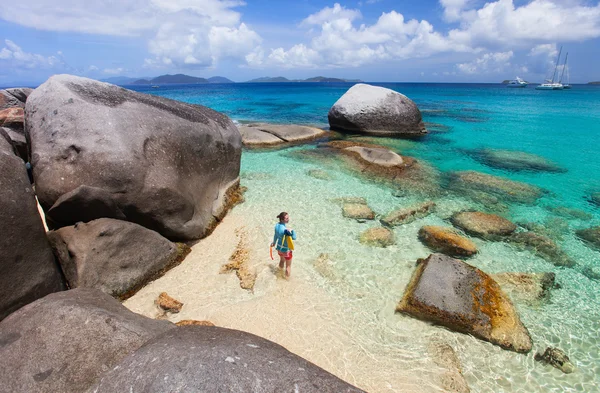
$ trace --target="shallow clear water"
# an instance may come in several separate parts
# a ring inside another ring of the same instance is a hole
[[[288,211],[292,218],[291,224],[300,233],[295,261],[313,267],[314,281],[353,309],[359,308],[365,316],[355,328],[376,331],[365,345],[371,356],[378,357],[393,351],[406,355],[409,366],[418,364],[418,354],[427,338],[441,335],[451,342],[462,362],[464,374],[473,392],[599,392],[600,358],[600,282],[581,274],[587,268],[600,269],[600,253],[584,244],[573,235],[575,230],[600,224],[600,209],[587,201],[591,191],[600,191],[600,161],[597,157],[600,138],[600,87],[575,85],[571,91],[537,91],[532,88],[512,89],[499,85],[381,84],[413,98],[423,113],[424,121],[438,124],[430,126],[431,134],[419,141],[380,139],[380,143],[429,164],[442,174],[458,170],[474,170],[536,185],[548,191],[534,206],[504,202],[503,215],[515,222],[540,223],[558,244],[578,264],[573,268],[557,267],[528,251],[522,251],[507,243],[473,239],[480,251],[469,263],[489,273],[508,271],[554,272],[562,288],[553,290],[550,301],[537,305],[515,303],[534,341],[534,350],[528,355],[515,354],[467,336],[432,326],[393,312],[418,258],[425,257],[431,252],[416,239],[420,226],[432,224],[449,226],[447,219],[453,212],[469,208],[482,209],[487,207],[464,197],[445,192],[429,196],[409,193],[394,197],[394,190],[361,177],[333,163],[299,160],[295,153],[315,146],[299,146],[277,150],[248,150],[243,152],[241,181],[248,189],[245,203],[235,209],[265,224],[263,231],[269,232],[279,211]],[[240,121],[310,124],[326,128],[328,108],[351,86],[347,84],[237,84],[233,85],[191,85],[151,88],[139,87],[135,90],[210,107]],[[359,233],[379,223],[375,221],[362,223],[342,217],[340,205],[331,200],[346,196],[364,196],[373,210],[382,215],[396,208],[411,206],[425,198],[434,200],[438,205],[436,213],[410,224],[393,228],[397,244],[384,249],[365,246],[357,241]],[[507,170],[488,166],[477,154],[481,148],[516,150],[541,156],[559,168],[558,172]],[[556,346],[566,351],[577,368],[575,373],[568,375],[532,360],[536,351],[542,352],[546,346]],[[310,169],[323,169],[332,176],[330,180],[318,180],[307,173]],[[325,267],[314,264],[322,253],[328,254],[330,263]],[[577,211],[555,210],[565,206]]]

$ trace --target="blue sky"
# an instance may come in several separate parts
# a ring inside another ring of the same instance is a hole
[[[476,0],[372,0],[332,2],[319,0],[274,1],[260,0],[28,0],[18,3],[0,2],[0,86],[15,84],[39,84],[55,73],[68,73],[99,79],[117,76],[139,77],[178,73],[204,77],[220,75],[239,82],[262,76],[284,76],[290,78],[305,78],[320,75],[369,81],[442,82],[497,82],[517,76],[538,83],[548,76],[561,46],[569,55],[570,82],[581,83],[600,79],[600,2],[584,0],[500,0],[487,2]]]

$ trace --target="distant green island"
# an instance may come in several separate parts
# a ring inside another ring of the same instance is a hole
[[[247,81],[246,83],[263,83],[286,82],[362,82],[362,80],[356,79],[346,79],[334,78],[319,76],[306,79],[295,79],[291,80],[287,78],[279,76],[280,77],[263,77]]]
[[[177,84],[195,84],[236,83],[228,78],[219,76],[215,76],[208,78],[196,77],[183,74],[178,74],[172,75],[169,74],[156,77],[148,77],[134,78],[121,76],[103,79],[100,81],[120,85],[154,85]],[[362,82],[361,80],[355,79],[344,79],[319,76],[306,79],[290,79],[281,77],[263,77],[244,82],[248,83],[299,82]]]
[[[588,82],[588,84],[593,85],[600,85],[600,81],[595,81],[591,82]]]

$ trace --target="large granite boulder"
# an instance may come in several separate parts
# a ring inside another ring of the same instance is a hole
[[[413,101],[404,95],[389,89],[365,84],[357,84],[352,87],[333,105],[328,114],[328,118],[331,129],[343,132],[360,133],[385,136],[407,136],[412,137],[425,135],[427,131],[422,121],[421,112]]]
[[[287,143],[307,141],[326,136],[328,132],[318,128],[308,126],[298,125],[271,124],[265,123],[252,123],[250,124],[238,125],[238,129],[242,137],[242,141],[245,146],[264,146],[277,145]]]
[[[362,392],[362,391],[300,357],[289,352],[284,347],[252,334],[224,328],[208,326],[181,326],[152,339],[117,365],[88,390],[89,393],[120,392],[130,391],[150,393],[173,392],[301,392],[309,393],[338,392]]]
[[[37,195],[41,205],[46,212],[48,225],[54,227],[76,224],[56,212],[69,210],[72,217],[87,215],[87,219],[105,217],[121,217],[156,231],[171,239],[197,239],[209,234],[237,198],[241,151],[241,138],[237,129],[228,117],[207,108],[134,92],[112,85],[69,75],[60,75],[52,77],[28,96],[26,107],[26,133],[31,144],[32,163]],[[109,215],[91,214],[87,209],[96,202],[95,195],[100,195],[100,206],[113,206]],[[60,209],[60,204],[69,204],[69,209]]]
[[[532,185],[474,171],[451,172],[450,179],[450,188],[462,193],[468,193],[476,191],[480,191],[494,195],[506,201],[533,204],[542,196],[543,192],[540,188]]]
[[[510,235],[517,229],[516,225],[510,221],[497,215],[474,211],[466,211],[455,213],[451,218],[452,224],[457,227],[474,236],[477,236],[486,239],[495,239]]]
[[[178,329],[175,325],[167,321],[153,320],[131,312],[110,296],[96,290],[80,288],[49,295],[18,310],[0,323],[0,389],[4,392],[51,393],[60,392],[83,392],[95,382],[97,378],[116,365],[127,355],[134,351],[151,338],[171,329]]]
[[[38,211],[35,196],[28,178],[24,162],[14,154],[13,146],[4,136],[0,135],[0,226],[2,233],[0,240],[0,320],[19,308],[33,301],[50,293],[63,290],[64,286],[59,269],[47,240],[44,227]]]
[[[16,107],[23,108],[25,107],[25,103],[28,96],[34,89],[28,88],[9,88],[11,89],[0,90],[0,110],[8,108],[12,108]]]
[[[133,223],[107,218],[101,218],[86,223],[80,222],[74,226],[64,227],[48,233],[49,240],[62,267],[63,272],[71,288],[85,287],[98,289],[114,297],[125,298],[150,281],[156,278],[165,271],[182,261],[190,250],[187,245],[180,243],[173,243],[156,232]]]
[[[532,347],[532,341],[527,328],[523,325],[515,308],[496,282],[484,272],[462,261],[439,254],[432,254],[426,259],[419,261],[396,311],[406,313],[417,318],[445,326],[453,330],[469,334],[504,348],[522,353],[528,353]]]
[[[431,249],[451,256],[462,257],[468,257],[476,254],[478,250],[475,244],[470,240],[457,233],[454,229],[440,226],[424,226],[419,230],[418,235],[420,241]]]

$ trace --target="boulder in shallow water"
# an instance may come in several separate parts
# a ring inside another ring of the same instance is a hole
[[[391,212],[379,221],[384,225],[390,227],[411,223],[417,219],[425,217],[431,213],[432,213],[435,208],[436,204],[432,201],[428,201],[412,207],[398,209]]]
[[[476,245],[470,240],[458,234],[454,229],[440,226],[424,226],[419,231],[418,235],[420,240],[427,246],[433,250],[452,256],[463,257],[470,257],[478,252]]]
[[[357,153],[363,160],[369,163],[385,167],[392,167],[401,165],[405,162],[402,157],[396,153],[386,148],[382,148],[358,146],[346,147],[345,150]]]
[[[542,194],[542,190],[537,187],[528,184],[507,179],[474,171],[451,172],[449,187],[459,192],[479,191],[493,194],[503,199],[508,201],[533,204]]]
[[[543,235],[542,235],[530,231],[524,232],[515,233],[507,239],[522,249],[526,249],[557,266],[572,267],[576,265],[576,262],[572,259],[551,239]]]
[[[371,208],[367,204],[357,203],[344,203],[342,209],[342,213],[344,217],[350,218],[358,220],[372,220],[375,218],[375,214]]]
[[[514,171],[528,171],[551,172],[566,172],[566,170],[560,167],[551,161],[543,157],[533,154],[519,151],[488,149],[484,149],[476,150],[473,154],[474,157],[484,164],[496,168]]]
[[[308,176],[321,180],[325,180],[327,181],[332,180],[335,178],[330,173],[324,170],[320,169],[311,169],[306,172]]]
[[[422,120],[421,113],[415,103],[404,95],[389,89],[365,84],[356,84],[349,89],[332,107],[327,115],[331,129],[343,132],[362,133],[385,136],[405,136],[410,137],[426,135],[427,131]]]
[[[362,391],[289,351],[277,344],[249,333],[224,328],[207,326],[183,326],[165,333],[148,342],[100,378],[88,392],[95,393],[134,391],[139,392],[169,392],[173,391],[200,392],[291,392],[320,393],[324,392],[357,393]]]
[[[435,336],[430,342],[428,346],[428,351],[434,362],[439,366],[446,370],[441,376],[439,381],[442,388],[445,393],[469,393],[470,389],[462,373],[462,368],[460,360],[452,347],[447,343]]]
[[[600,226],[596,226],[590,228],[577,230],[576,235],[588,245],[595,249],[600,250]]]
[[[367,245],[378,247],[386,247],[395,244],[395,239],[394,235],[392,231],[386,228],[382,227],[374,227],[376,228],[371,228],[365,231],[360,234],[359,239],[360,243]]]
[[[417,318],[445,326],[453,330],[469,334],[497,345],[503,348],[522,353],[528,353],[532,347],[532,340],[526,327],[522,324],[515,308],[496,282],[489,275],[466,263],[441,254],[432,254],[426,259],[420,259],[396,311],[406,313]]]
[[[596,205],[596,206],[600,206],[600,192],[595,192],[591,194],[590,194],[589,198],[590,202]]]
[[[48,242],[43,224],[39,214],[33,188],[30,183],[24,162],[16,156],[12,144],[4,136],[0,134],[0,226],[2,234],[0,236],[0,320],[21,307],[50,293],[64,290],[64,285],[60,271]]]
[[[159,234],[134,223],[106,218],[102,218],[85,223],[80,222],[74,226],[65,227],[49,232],[48,236],[58,258],[65,276],[71,288],[84,287],[98,289],[114,297],[125,298],[130,296],[145,284],[161,275],[165,271],[181,262],[190,250],[187,245],[170,241]]]
[[[572,363],[569,358],[561,349],[557,348],[547,347],[543,354],[537,353],[535,356],[535,360],[552,365],[553,367],[557,368],[565,373],[571,373],[575,371],[575,367]]]
[[[181,240],[197,239],[208,235],[235,202],[238,188],[241,151],[241,136],[229,117],[208,108],[135,92],[112,85],[69,75],[58,75],[52,77],[29,95],[26,105],[26,132],[31,142],[32,164],[38,198],[41,206],[47,213],[57,202],[70,204],[69,210],[72,217],[85,216],[87,207],[94,201],[85,200],[81,203],[81,194],[76,193],[74,200],[59,200],[63,196],[83,186],[103,190],[118,209],[110,218],[122,213],[126,219],[158,232],[167,238]],[[48,221],[69,225],[75,224],[60,216]]]
[[[84,391],[102,375],[120,362],[123,358],[153,337],[171,329],[176,329],[175,325],[169,322],[150,319],[132,312],[108,295],[93,289],[80,288],[49,295],[26,306],[11,315],[0,323],[0,367],[3,371],[0,375],[0,389],[4,392],[30,392],[47,393]]]
[[[242,137],[242,141],[245,146],[264,146],[295,142],[307,141],[326,136],[328,132],[318,128],[308,126],[296,125],[275,124],[261,123],[251,123],[237,126]]]
[[[451,218],[452,224],[457,227],[472,235],[487,239],[492,239],[510,235],[516,230],[517,226],[510,221],[497,215],[474,211],[456,212]]]
[[[550,272],[536,273],[505,272],[490,275],[511,298],[516,302],[520,301],[534,305],[538,304],[542,301],[548,300],[552,289],[561,287],[555,281],[555,273]]]

